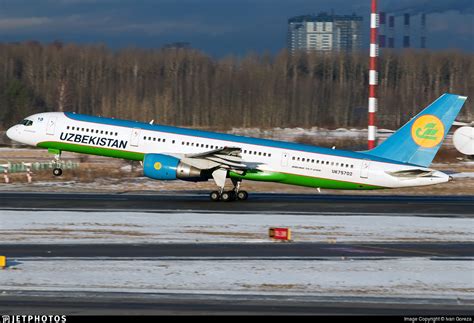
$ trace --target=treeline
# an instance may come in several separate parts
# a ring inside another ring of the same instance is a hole
[[[0,44],[0,127],[5,128],[17,122],[27,115],[43,111],[67,111],[145,121],[154,119],[156,123],[207,128],[254,127],[365,127],[367,123],[368,54],[310,54],[300,53],[293,56],[284,51],[274,55],[250,54],[242,58],[232,57],[216,59],[193,49],[160,49],[156,50],[128,49],[114,51],[102,45],[82,46],[57,42],[46,45],[33,42],[18,44]],[[474,95],[474,54],[455,52],[406,51],[402,52],[384,52],[380,60],[380,74],[378,127],[397,128],[422,108],[446,91],[471,96],[465,106],[462,117],[468,121],[474,118],[472,99]]]

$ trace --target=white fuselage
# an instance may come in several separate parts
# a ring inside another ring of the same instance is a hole
[[[270,146],[249,142],[242,142],[238,136],[222,136],[226,139],[212,138],[193,134],[192,130],[186,129],[177,133],[172,131],[161,131],[141,128],[142,123],[136,123],[136,127],[130,126],[121,126],[76,120],[68,117],[63,113],[55,112],[37,114],[27,118],[34,123],[29,126],[20,124],[9,129],[6,135],[13,140],[33,146],[47,142],[57,142],[65,144],[73,144],[143,154],[164,154],[176,157],[194,166],[199,167],[199,162],[185,156],[200,153],[224,147],[237,147],[242,149],[242,159],[244,163],[259,170],[275,173],[280,173],[376,186],[383,188],[391,188],[430,185],[449,181],[449,176],[441,172],[422,167],[392,162],[388,160],[380,161],[360,153],[352,153],[348,152],[341,155],[337,150],[330,150],[322,148],[322,153],[301,150],[297,147],[309,147],[304,145],[282,143],[282,147],[275,145]],[[395,172],[419,170],[430,176],[394,176],[390,174]],[[178,128],[168,127],[173,130]]]

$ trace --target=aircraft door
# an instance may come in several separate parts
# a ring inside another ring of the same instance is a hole
[[[57,117],[53,117],[49,118],[46,129],[46,134],[49,135],[53,135],[55,134],[55,130],[57,121]]]
[[[139,128],[134,128],[133,127],[130,141],[130,145],[134,147],[138,147],[140,137],[141,129]]]
[[[368,178],[369,171],[370,165],[370,161],[368,160],[363,160],[362,162],[360,176],[362,178]]]
[[[282,153],[281,166],[287,167],[288,166],[288,162],[289,154],[285,152]]]

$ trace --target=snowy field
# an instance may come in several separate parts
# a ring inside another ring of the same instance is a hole
[[[40,290],[45,291],[121,291],[141,293],[153,292],[237,294],[277,294],[327,296],[385,296],[411,298],[416,297],[454,299],[466,303],[474,301],[474,269],[472,261],[435,261],[422,258],[375,260],[280,261],[238,260],[201,261],[185,260],[178,261],[148,260],[136,260],[130,261],[118,260],[69,259],[20,258],[9,268],[0,273],[0,291]]]
[[[175,213],[171,211],[162,213],[128,212],[84,212],[62,211],[12,211],[0,210],[0,244],[17,243],[164,243],[169,242],[178,243],[201,242],[268,242],[268,227],[291,227],[293,241],[310,242],[325,242],[329,240],[340,242],[406,242],[410,241],[423,242],[436,242],[449,241],[474,242],[474,219],[461,218],[393,216],[348,215],[343,213],[336,215],[310,215],[302,213],[286,214],[264,213]]]
[[[408,301],[412,298],[439,299],[451,299],[465,304],[474,303],[474,263],[473,259],[409,258],[379,258],[375,259],[330,257],[316,260],[290,260],[285,258],[269,260],[218,258],[106,258],[60,258],[22,257],[10,258],[7,269],[0,271],[0,294],[12,291],[94,291],[99,292],[240,294],[379,297],[400,297]],[[74,212],[64,211],[0,211],[0,244],[19,243],[125,243],[254,242],[268,242],[268,227],[273,226],[287,226],[292,229],[294,241],[337,242],[443,242],[472,242],[474,238],[473,219],[394,216],[369,216],[326,215],[250,213],[237,214],[221,213]]]

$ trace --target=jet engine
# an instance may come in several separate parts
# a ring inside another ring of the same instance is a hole
[[[146,154],[144,160],[144,175],[147,177],[159,180],[175,180],[177,179],[196,182],[199,181],[206,181],[210,178],[205,171],[181,162],[178,158],[172,156],[161,154]]]

